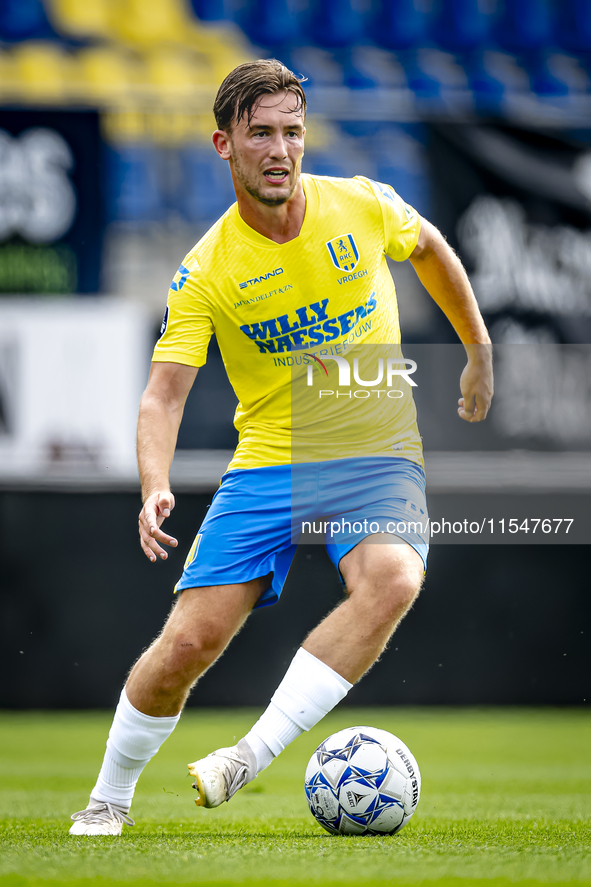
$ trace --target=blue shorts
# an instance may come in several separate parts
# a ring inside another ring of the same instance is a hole
[[[337,570],[341,558],[367,536],[386,533],[400,537],[417,551],[426,567],[429,541],[429,530],[425,491],[425,474],[419,465],[401,457],[364,457],[313,463],[234,470],[225,474],[187,557],[183,573],[175,589],[236,584],[272,574],[271,586],[259,599],[257,607],[275,603],[279,598],[299,541],[322,542]]]

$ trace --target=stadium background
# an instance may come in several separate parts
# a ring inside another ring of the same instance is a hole
[[[457,348],[451,330],[405,264],[394,268],[406,344],[441,359],[442,371],[418,393],[433,516],[463,515],[477,508],[482,515],[578,516],[578,544],[562,545],[550,537],[512,539],[513,545],[435,544],[425,591],[382,662],[349,697],[351,704],[440,703],[587,703],[590,670],[588,576],[591,433],[589,350],[591,303],[591,6],[582,0],[196,0],[2,0],[0,15],[0,663],[10,679],[1,682],[0,705],[8,708],[112,706],[130,663],[157,631],[170,605],[170,589],[236,439],[231,420],[234,403],[215,344],[188,402],[172,476],[179,503],[169,525],[184,549],[156,567],[145,561],[136,542],[137,488],[133,451],[135,415],[170,281],[184,254],[233,200],[229,173],[210,147],[212,98],[221,79],[238,62],[272,54],[306,77],[309,111],[305,171],[331,175],[363,174],[389,183],[443,231],[467,265],[498,350],[499,394],[486,427],[462,428],[455,418]],[[339,585],[320,547],[301,549],[280,605],[255,615],[194,695],[192,704],[264,705],[306,630],[339,599]]]

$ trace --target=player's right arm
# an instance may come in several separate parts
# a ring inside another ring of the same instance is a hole
[[[154,563],[158,557],[164,560],[169,556],[161,544],[176,547],[178,541],[159,529],[174,507],[174,498],[170,489],[169,474],[186,399],[197,374],[197,367],[175,363],[153,362],[147,387],[142,397],[139,412],[137,436],[137,453],[143,504],[139,517],[140,544],[146,556]]]

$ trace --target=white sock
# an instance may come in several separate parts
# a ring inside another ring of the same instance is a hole
[[[244,739],[252,749],[257,760],[257,773],[265,769],[282,750],[303,732],[311,729],[344,698],[353,685],[323,662],[300,647],[291,663],[285,676],[274,694],[268,707]]]
[[[145,766],[172,732],[180,717],[153,717],[140,712],[131,705],[123,688],[109,735],[104,759],[96,784],[91,793],[91,800],[115,804],[125,810],[129,810],[137,782],[142,771]]]

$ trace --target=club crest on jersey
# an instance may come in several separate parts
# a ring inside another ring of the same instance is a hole
[[[347,234],[333,238],[331,241],[325,242],[333,263],[338,270],[349,272],[353,271],[359,262],[359,253],[352,234]]]

